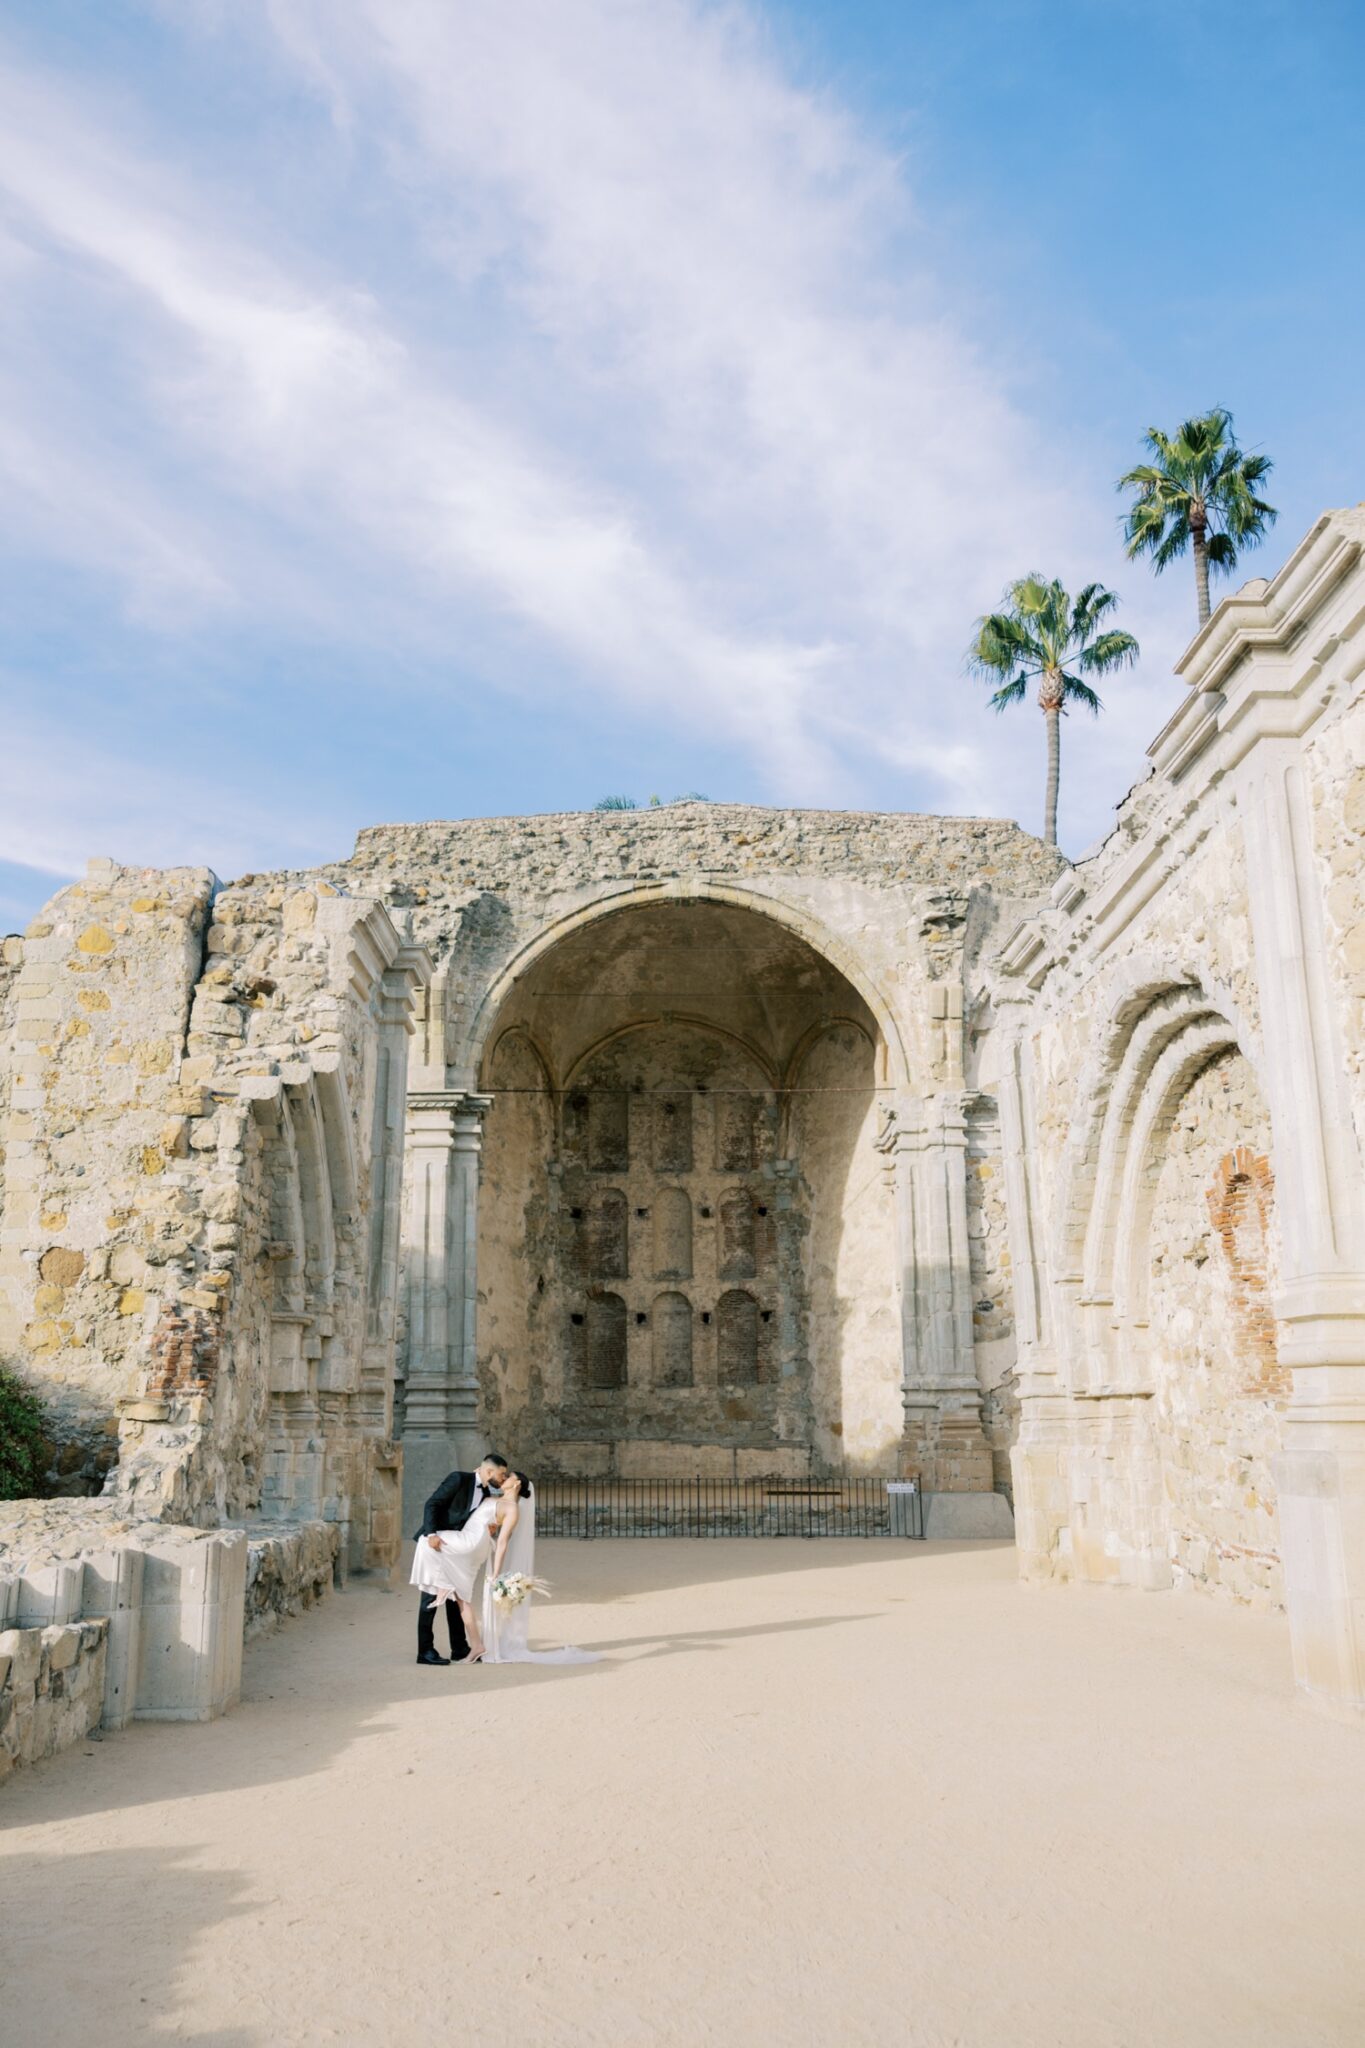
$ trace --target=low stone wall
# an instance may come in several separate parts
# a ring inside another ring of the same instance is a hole
[[[0,1778],[17,1762],[53,1753],[97,1725],[118,1730],[134,1719],[210,1719],[223,1712],[238,1699],[243,1642],[313,1608],[344,1575],[343,1526],[316,1519],[201,1531],[130,1519],[122,1501],[107,1499],[0,1502],[0,1668],[9,1653],[17,1676],[17,1706],[5,1695],[0,1728],[12,1730]],[[83,1643],[82,1629],[96,1629],[100,1645],[98,1672],[80,1671],[79,1699],[95,1702],[85,1721],[67,1712],[76,1681],[65,1676],[72,1653],[62,1645],[51,1656],[34,1648],[60,1637]],[[49,1697],[61,1714],[33,1704]]]
[[[102,1639],[99,1720],[105,1729],[119,1729],[134,1719],[213,1719],[239,1697],[248,1541],[243,1530],[202,1531],[128,1520],[115,1499],[97,1501],[27,1501],[0,1505],[0,1627],[23,1637],[98,1624]]]
[[[105,1688],[108,1623],[101,1619],[64,1625],[12,1628],[0,1631],[0,1783],[19,1764],[29,1764],[57,1754],[87,1736],[101,1722]]]
[[[264,1529],[258,1526],[249,1532],[245,1603],[245,1634],[247,1639],[276,1627],[282,1620],[304,1613],[314,1606],[335,1586],[341,1563],[341,1532],[339,1524],[316,1520]]]

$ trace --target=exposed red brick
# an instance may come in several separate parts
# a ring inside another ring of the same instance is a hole
[[[1268,1291],[1267,1256],[1274,1198],[1274,1175],[1268,1159],[1240,1145],[1222,1158],[1206,1195],[1211,1222],[1231,1274],[1234,1316],[1239,1336],[1239,1350],[1248,1370],[1246,1392],[1277,1397],[1290,1393],[1290,1374],[1279,1364],[1276,1325]]]

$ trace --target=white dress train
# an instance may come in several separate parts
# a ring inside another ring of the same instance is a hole
[[[567,1647],[551,1650],[532,1650],[528,1643],[530,1616],[534,1595],[512,1609],[501,1608],[492,1598],[492,1565],[484,1580],[481,1627],[485,1646],[484,1661],[491,1663],[527,1663],[547,1665],[583,1664],[601,1661],[599,1653]],[[535,1574],[535,1504],[533,1496],[519,1500],[518,1520],[511,1534],[503,1564],[504,1575],[519,1572],[530,1578]]]

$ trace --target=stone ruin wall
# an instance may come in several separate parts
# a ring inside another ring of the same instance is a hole
[[[1021,1417],[1014,1457],[1021,1568],[1028,1577],[1184,1586],[1256,1606],[1288,1606],[1299,1683],[1333,1710],[1365,1704],[1352,1586],[1365,1581],[1359,1512],[1365,1343],[1365,1099],[1365,718],[1359,649],[1365,587],[1365,508],[1324,515],[1272,584],[1256,579],[1223,605],[1183,658],[1188,692],[1150,750],[1152,769],[1119,809],[1115,833],[1002,942],[988,986],[994,1027],[984,1047],[983,1084],[1001,1091]]]
[[[913,1328],[905,1357],[975,1358],[973,1401],[943,1397],[906,1449],[947,1489],[1016,1486],[1025,1573],[1196,1588],[1263,1605],[1289,1598],[1299,1679],[1320,1697],[1365,1698],[1347,1619],[1365,1560],[1348,1507],[1365,1469],[1356,1446],[1365,1321],[1365,712],[1358,680],[1365,513],[1326,514],[1271,586],[1256,581],[1223,605],[1184,659],[1190,687],[1103,849],[1076,869],[1007,823],[681,804],[665,810],[374,828],[349,859],[305,875],[249,876],[223,890],[205,870],[137,871],[97,861],[0,957],[0,1354],[40,1391],[51,1421],[50,1498],[0,1508],[0,1698],[7,1757],[35,1755],[85,1715],[103,1645],[104,1716],[217,1711],[232,1695],[242,1632],[309,1605],[336,1573],[393,1557],[399,1534],[392,1389],[402,1383],[399,1219],[405,1098],[479,1103],[498,1014],[548,935],[620,905],[724,901],[800,934],[872,1006],[882,1062],[841,1212],[821,1214],[815,1194],[850,1137],[812,1102],[791,1107],[782,1148],[798,1170],[754,1275],[726,1274],[725,1233],[695,1239],[689,1276],[626,1218],[627,1358],[660,1414],[689,1392],[680,1316],[650,1317],[672,1280],[777,1290],[739,1403],[823,1444],[820,1457],[869,1456],[897,1419],[875,1374],[820,1379],[820,1356],[885,1354],[898,1306],[879,1278],[891,1247]],[[535,1299],[493,1342],[483,1402],[539,1401]],[[691,1393],[723,1378],[736,1336],[692,1327]],[[531,1151],[560,1144],[553,1107],[526,1100]],[[608,1219],[564,1183],[600,1252]],[[949,1229],[906,1245],[906,1205]],[[192,1611],[208,1663],[177,1662]],[[514,1232],[496,1253],[513,1273],[535,1248]],[[768,1386],[776,1359],[794,1361],[798,1387]]]
[[[1210,1214],[1228,1159],[1244,1151],[1258,1177],[1261,1299],[1272,1299],[1279,1246],[1268,1114],[1256,1077],[1260,1018],[1241,826],[1234,815],[1210,819],[1155,898],[1093,957],[1082,934],[1073,961],[1051,977],[1026,1027],[1040,1232],[1051,1279],[1067,1291],[1051,1295],[1043,1341],[1063,1391],[1084,1396],[1097,1384],[1132,1392],[1074,1409],[1062,1493],[1047,1510],[1056,1548],[1032,1570],[1104,1578],[1125,1576],[1125,1556],[1146,1556],[1153,1583],[1189,1583],[1259,1604],[1278,1602],[1282,1584],[1273,1459],[1280,1448],[1288,1377],[1276,1368],[1274,1318],[1253,1345],[1229,1300],[1236,1282],[1228,1240]],[[1092,869],[1076,872],[1096,892],[1139,840],[1152,790],[1140,784]],[[1166,1051],[1159,1082],[1134,1065],[1144,1033],[1150,1035],[1154,1068],[1166,1043],[1189,1039],[1191,1068],[1181,1074]],[[1137,1131],[1150,1151],[1137,1181],[1121,1149]],[[1125,1301],[1134,1259],[1150,1292],[1144,1309]],[[1079,1302],[1117,1293],[1119,1309],[1096,1308],[1090,1335]],[[1095,1202],[1113,1209],[1109,1243],[1096,1246]],[[1208,1011],[1227,1028],[1200,1025]],[[1156,1105],[1157,1085],[1176,1092]]]
[[[507,1286],[480,1279],[481,1402],[486,1415],[526,1411],[518,1380],[543,1369],[530,1363],[561,1310],[549,1268],[534,1251],[548,1228],[541,1199],[526,1196],[526,1231],[503,1245],[487,1215],[505,1173],[495,1156],[507,1115],[487,1060],[495,1038],[492,991],[506,988],[516,958],[566,921],[623,902],[683,900],[699,887],[794,925],[837,970],[885,999],[895,1045],[881,1054],[879,1103],[893,1068],[916,1097],[965,1100],[973,1093],[966,1025],[990,952],[1026,908],[1035,906],[1065,866],[1060,856],[1006,821],[765,810],[689,802],[656,810],[374,828],[361,834],[353,861],[326,871],[340,885],[381,894],[405,915],[438,964],[413,1061],[421,1085],[492,1091],[480,1229],[490,1237],[481,1255],[524,1266],[522,1292],[532,1285],[532,1265],[547,1284],[524,1318],[507,1301]],[[788,1316],[805,1317],[813,1357],[844,1333],[845,1387],[810,1387],[818,1418],[802,1427],[825,1469],[893,1470],[902,1424],[871,1360],[899,1346],[895,1306],[887,1291],[891,1164],[872,1150],[853,1214],[824,1223],[810,1203],[814,1183],[797,1181],[780,1199],[804,1212],[804,1244],[782,1290]],[[967,1339],[976,1338],[993,1448],[927,1437],[913,1462],[941,1487],[1009,1491],[1008,1443],[1013,1417],[1003,1215],[998,1198],[975,1203],[971,1251],[982,1280]],[[972,1103],[973,1196],[990,1178],[994,1105],[988,1093]],[[695,1468],[723,1454],[728,1432],[695,1419],[676,1455]],[[733,1390],[735,1446],[761,1441],[762,1422],[751,1396]],[[793,1473],[810,1453],[780,1448],[791,1422],[779,1426],[766,1465]],[[651,1304],[632,1300],[627,1311],[643,1381],[653,1372],[636,1325]],[[592,1470],[605,1454],[586,1414],[579,1454]],[[639,1447],[652,1470],[672,1454],[659,1434]],[[818,1153],[831,1140],[805,1120],[792,1126]],[[693,1333],[700,1361],[710,1340],[699,1321]],[[786,1369],[806,1372],[788,1344]],[[824,1299],[842,1304],[832,1322]]]
[[[10,949],[14,953],[3,1245],[0,1249],[0,1353],[40,1386],[53,1424],[52,1490],[78,1494],[95,1491],[117,1458],[119,1401],[137,1390],[158,1309],[154,1273],[183,1246],[184,1205],[175,1164],[188,1153],[189,1112],[202,1106],[180,1073],[191,992],[199,967],[212,878],[202,869],[123,877],[107,863],[92,863],[91,878],[63,893]]]
[[[228,1697],[232,1662],[221,1641],[309,1603],[335,1574],[391,1561],[398,1546],[398,1465],[391,1414],[403,1094],[412,987],[429,970],[377,906],[343,898],[331,883],[295,888],[254,877],[223,890],[205,870],[139,871],[96,860],[6,951],[7,1116],[3,1125],[3,1238],[0,1242],[0,1357],[40,1396],[49,1422],[51,1498],[0,1504],[0,1591],[19,1623],[0,1635],[0,1658],[29,1659],[17,1636],[121,1613],[147,1647],[195,1629],[220,1647],[178,1671],[169,1695],[156,1677],[153,1648],[126,1683],[131,1711],[191,1713]]]
[[[97,861],[88,880],[61,893],[27,934],[16,980],[0,1345],[42,1394],[52,1420],[58,1492],[93,1492],[117,1461],[117,1491],[137,1516],[213,1525],[269,1504],[268,1444],[277,1266],[311,1259],[317,1268],[300,1286],[298,1311],[325,1320],[337,1395],[358,1395],[366,1337],[365,1286],[377,1033],[372,999],[386,965],[376,954],[364,998],[348,985],[353,936],[369,907],[342,901],[328,883],[316,891],[243,884],[217,892],[207,871],[131,871]],[[337,1157],[313,1157],[313,1218],[295,1213],[297,1245],[282,1236],[302,1167],[279,1134],[294,1116],[348,1165],[345,1195]],[[378,1385],[368,1422],[385,1435],[385,1389]]]
[[[1169,1552],[1174,1582],[1225,1593],[1253,1605],[1282,1605],[1283,1585],[1273,1460],[1280,1450],[1291,1375],[1279,1364],[1274,1313],[1278,1254],[1269,1117],[1251,1066],[1239,1051],[1229,1048],[1203,1068],[1176,1108],[1156,1189],[1151,1231],[1154,1428],[1167,1505]]]

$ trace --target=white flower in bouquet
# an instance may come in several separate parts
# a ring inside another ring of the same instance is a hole
[[[549,1596],[550,1589],[547,1582],[518,1572],[499,1575],[494,1581],[491,1590],[493,1603],[503,1609],[510,1610],[518,1606],[535,1594]]]

